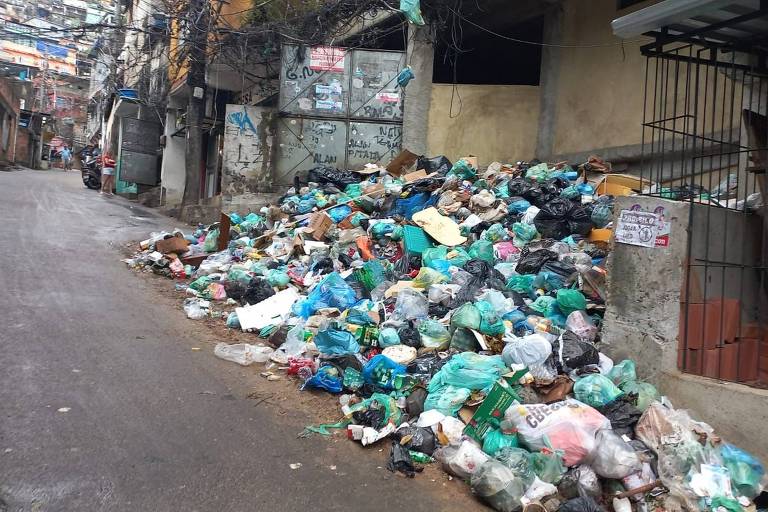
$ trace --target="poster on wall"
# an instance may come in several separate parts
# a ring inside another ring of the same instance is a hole
[[[310,55],[310,69],[313,71],[328,71],[342,73],[345,71],[345,65],[346,51],[340,48],[324,46],[319,46],[311,48]]]
[[[621,243],[638,246],[652,248],[656,246],[656,238],[659,230],[660,218],[660,214],[633,210],[621,210],[614,233],[614,237],[617,243]]]

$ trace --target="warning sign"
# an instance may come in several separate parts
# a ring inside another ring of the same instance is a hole
[[[345,68],[345,49],[326,46],[311,47],[310,56],[310,69],[314,71],[327,71],[343,73]]]
[[[633,210],[622,210],[620,213],[614,235],[616,242],[626,244],[653,248],[656,244],[656,239],[658,232],[660,217],[657,213],[652,213]]]

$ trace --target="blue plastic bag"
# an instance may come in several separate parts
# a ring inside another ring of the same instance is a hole
[[[292,309],[293,313],[306,319],[313,314],[316,310],[324,308],[337,308],[341,310],[345,310],[353,305],[357,302],[357,297],[355,291],[336,271],[327,276],[311,291],[306,299],[295,303]]]
[[[337,329],[329,325],[323,330],[318,331],[314,339],[315,344],[321,354],[334,355],[339,355],[354,354],[360,352],[360,347],[352,333],[346,330]]]
[[[336,368],[330,365],[324,365],[319,368],[316,374],[305,381],[301,387],[301,391],[307,388],[320,389],[328,391],[332,393],[341,393],[343,386],[343,380],[337,375],[338,371]]]
[[[406,368],[381,353],[370,359],[363,368],[362,373],[363,378],[366,383],[375,385],[379,389],[390,390],[394,388],[394,383],[397,376],[406,374]]]
[[[399,8],[404,14],[408,20],[408,21],[417,25],[425,25],[425,22],[422,16],[420,9],[420,0],[400,0],[400,4]]]
[[[349,206],[343,205],[329,210],[328,209],[327,213],[330,217],[334,223],[338,223],[351,214],[352,210]]]
[[[761,491],[760,483],[762,480],[765,472],[763,466],[755,457],[743,450],[735,446],[726,443],[721,446],[721,454],[724,466],[729,470],[733,489],[738,494],[751,499],[755,498]]]

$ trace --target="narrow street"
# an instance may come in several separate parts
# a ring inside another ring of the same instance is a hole
[[[296,439],[309,418],[299,413],[280,417],[246,397],[259,377],[257,371],[215,359],[209,334],[185,317],[179,307],[156,297],[152,285],[121,264],[120,245],[154,230],[173,228],[171,220],[137,207],[122,198],[106,198],[83,188],[77,172],[23,170],[0,173],[0,230],[3,329],[0,333],[4,361],[0,387],[0,511],[180,510],[235,511],[256,510],[464,510],[481,508],[457,481],[421,477],[409,482],[385,470],[387,447],[379,454],[364,453],[356,444],[319,438]]]

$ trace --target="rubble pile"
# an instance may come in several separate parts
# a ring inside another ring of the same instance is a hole
[[[594,158],[580,166],[535,162],[506,165],[495,163],[480,171],[471,157],[452,164],[444,157],[428,159],[404,153],[385,169],[371,165],[359,172],[317,167],[307,175],[308,185],[291,188],[278,204],[243,216],[233,213],[210,227],[201,226],[193,233],[154,233],[127,262],[134,268],[173,277],[187,296],[183,308],[189,318],[221,317],[228,327],[254,333],[254,344],[218,344],[215,355],[243,365],[263,364],[299,378],[302,390],[320,390],[340,396],[341,421],[307,428],[303,435],[331,435],[333,429],[345,429],[349,438],[364,445],[390,444],[389,470],[413,477],[427,464],[439,462],[448,473],[469,482],[475,495],[498,511],[756,510],[753,501],[763,492],[764,467],[750,454],[721,440],[709,426],[670,404],[652,385],[639,379],[633,360],[613,361],[600,351],[600,327],[605,306],[607,235],[613,214],[613,196],[599,195],[586,174],[606,172],[606,163]]]

